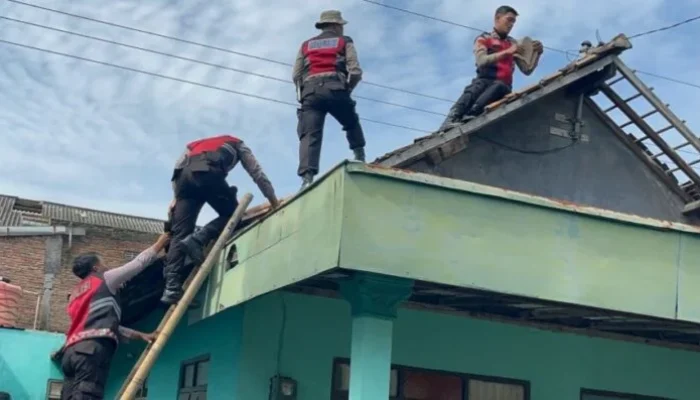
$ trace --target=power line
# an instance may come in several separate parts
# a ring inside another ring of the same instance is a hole
[[[202,87],[210,89],[272,102],[291,106],[298,107],[298,104],[277,99],[220,87],[157,73],[97,60],[38,47],[0,39],[0,43],[51,54],[70,58],[123,70],[179,82]],[[359,119],[372,123],[399,128],[414,131],[425,133],[432,133],[429,131],[372,119],[364,118]]]
[[[50,12],[114,27],[152,36],[209,49],[243,57],[255,59],[289,67],[293,67],[293,64],[250,54],[216,46],[172,36],[111,22],[68,12],[37,5],[17,0],[6,0],[14,3]],[[413,95],[451,103],[455,101],[430,95],[363,80],[363,84]]]
[[[685,81],[680,80],[673,78],[668,77],[659,75],[654,73],[638,70],[633,70],[638,74],[642,74],[646,75],[660,79],[665,80],[676,83],[700,89],[700,85]]]
[[[208,66],[267,79],[285,83],[293,84],[294,82],[272,76],[239,69],[219,64],[212,63],[192,58],[177,55],[115,41],[107,39],[53,27],[22,20],[1,16],[1,19],[53,31],[72,35],[84,38],[150,53]],[[363,96],[355,95],[356,98],[388,105],[426,113],[435,115],[444,116],[444,114],[423,109],[386,101]]]
[[[467,29],[474,31],[485,32],[485,31],[478,28],[431,16],[421,13],[399,7],[385,4],[372,0],[360,0],[365,2],[386,8],[413,15],[432,20]],[[640,73],[666,80],[691,87],[700,88],[700,85],[695,84],[688,82],[647,72],[636,70]],[[661,28],[651,31],[645,32],[627,37],[630,38],[638,37],[663,30],[667,30],[672,28],[695,20],[700,18],[700,16],[698,16],[667,27]],[[543,46],[546,49],[561,53],[567,56],[573,51],[569,51],[551,47]]]
[[[478,28],[447,20],[428,15],[410,10],[382,3],[372,0],[362,0],[362,1],[379,6],[394,10],[428,19],[467,29],[481,33],[489,32],[489,31]],[[565,54],[569,53],[568,51],[550,47],[546,46],[542,46],[546,49]]]
[[[656,29],[651,30],[632,35],[633,36],[628,36],[629,39],[635,38],[655,33],[662,31],[669,30],[696,20],[700,19],[700,16],[696,16],[677,23],[675,24]]]

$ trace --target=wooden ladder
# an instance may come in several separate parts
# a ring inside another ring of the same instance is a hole
[[[125,380],[116,398],[122,400],[133,400],[138,390],[144,382],[157,358],[199,290],[204,281],[215,265],[218,255],[237,227],[253,197],[251,193],[246,193],[242,198],[238,206],[220,235],[210,250],[201,266],[194,268],[184,285],[185,290],[182,298],[175,304],[170,307],[160,322],[156,331],[156,339],[146,347]]]
[[[662,170],[664,175],[678,188],[677,193],[681,194],[686,204],[684,212],[689,212],[700,207],[700,172],[694,169],[694,165],[700,164],[700,139],[670,109],[668,105],[663,103],[653,92],[653,88],[646,86],[626,64],[615,56],[614,63],[619,76],[609,80],[600,86],[601,92],[613,105],[602,110],[619,129],[630,143],[639,148],[651,163]],[[667,121],[668,125],[658,130],[653,129],[646,120],[650,116],[659,114]],[[624,81],[628,82],[634,91],[632,95],[624,98],[614,89],[614,85]],[[629,102],[642,97],[651,106],[650,110],[639,114]],[[618,124],[612,117],[611,112],[618,110],[629,120]],[[623,131],[629,126],[636,126],[641,134],[636,135]],[[653,152],[648,146],[653,146],[657,149]],[[680,152],[690,155],[684,158]],[[679,178],[686,182],[680,183]],[[666,156],[662,161],[661,156]]]

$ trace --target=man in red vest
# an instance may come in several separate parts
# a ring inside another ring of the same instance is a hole
[[[71,293],[67,309],[71,322],[64,345],[57,354],[61,356],[61,365],[65,378],[61,399],[102,399],[111,361],[118,344],[122,339],[139,339],[152,342],[154,336],[129,329],[120,325],[121,313],[119,289],[125,283],[139,273],[154,261],[169,239],[168,234],[162,234],[154,244],[125,265],[108,270],[97,253],[85,253],[75,258],[72,269],[74,274],[81,280]]]
[[[292,78],[297,87],[298,100],[301,104],[298,114],[298,134],[300,142],[298,175],[302,178],[302,189],[310,184],[318,173],[325,117],[328,112],[340,123],[345,131],[349,146],[358,161],[365,162],[365,139],[355,107],[356,103],[352,99],[350,95],[362,78],[362,73],[353,41],[350,37],[343,34],[343,27],[347,22],[342,17],[340,11],[330,10],[322,12],[320,20],[314,25],[323,33],[304,42],[297,55]]]
[[[530,75],[537,66],[538,60],[544,49],[540,41],[532,41],[532,49],[534,53],[534,59],[530,65],[519,51],[518,42],[509,35],[516,21],[518,14],[516,10],[509,6],[500,6],[495,12],[493,32],[483,33],[476,38],[473,51],[476,61],[477,75],[465,89],[461,96],[449,111],[448,115],[439,130],[444,131],[460,124],[481,114],[487,105],[499,100],[511,92],[515,64],[526,75]]]
[[[171,204],[170,217],[170,229],[172,237],[172,243],[167,253],[166,264],[164,268],[165,288],[161,301],[167,304],[175,304],[182,296],[186,272],[184,269],[186,255],[197,265],[204,261],[203,249],[205,245],[218,237],[238,205],[236,197],[237,190],[235,186],[229,187],[226,181],[227,174],[240,162],[275,210],[279,204],[272,185],[248,146],[240,139],[229,134],[201,139],[187,144],[186,149],[176,163],[172,178],[174,200]],[[206,202],[218,213],[218,217],[199,230],[194,232],[196,221],[202,208]]]

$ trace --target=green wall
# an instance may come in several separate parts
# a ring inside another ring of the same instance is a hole
[[[230,399],[237,388],[236,373],[240,356],[243,314],[243,307],[234,307],[188,327],[185,317],[161,353],[148,378],[148,400],[171,400],[177,398],[177,388],[181,362],[204,355],[210,354],[208,399]],[[113,398],[139,356],[143,344],[132,344],[121,346],[115,357],[111,371],[105,398]],[[157,312],[147,318],[138,328],[148,331],[156,327],[162,316],[162,312]]]
[[[62,379],[62,373],[50,360],[49,355],[54,351],[60,348],[65,338],[63,334],[35,331],[0,328],[0,392],[7,392],[11,395],[13,400],[34,400],[46,398],[48,379]]]
[[[696,377],[700,367],[700,354],[578,335],[552,332],[488,321],[403,309],[399,313],[394,332],[393,363],[411,366],[467,373],[509,377],[531,381],[531,399],[536,400],[578,400],[580,387],[669,397],[679,400],[697,399],[700,392],[700,381]],[[283,299],[286,316],[279,372],[299,381],[299,400],[329,399],[333,357],[350,357],[350,328],[349,307],[345,301],[275,292],[247,303],[244,321],[243,346],[239,366],[237,399],[267,399],[269,379],[276,371],[279,336],[282,327]]]

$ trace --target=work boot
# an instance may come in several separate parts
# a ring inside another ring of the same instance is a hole
[[[166,279],[165,288],[162,296],[160,300],[163,303],[170,305],[177,303],[182,297],[184,293],[183,288],[183,283],[181,278],[178,274],[170,273],[166,275]]]
[[[452,107],[449,112],[447,116],[437,132],[444,132],[450,129],[460,125],[460,118],[461,116],[458,110],[454,107]]]
[[[311,173],[308,172],[303,175],[302,176],[302,185],[300,189],[300,190],[304,190],[307,187],[313,182],[314,177],[315,176]]]
[[[355,158],[356,161],[365,162],[365,151],[363,147],[359,148],[353,149],[353,151]]]

